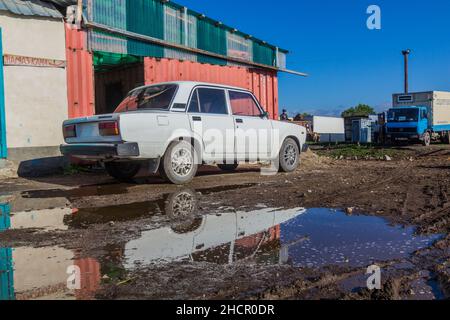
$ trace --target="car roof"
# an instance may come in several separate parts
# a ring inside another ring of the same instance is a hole
[[[213,86],[218,87],[243,91],[249,91],[248,89],[239,87],[231,86],[226,85],[217,83],[199,82],[193,81],[174,81],[172,82],[168,82],[156,83],[139,87],[132,90],[133,91],[144,88],[160,85],[177,85],[186,89],[191,89],[197,86]]]

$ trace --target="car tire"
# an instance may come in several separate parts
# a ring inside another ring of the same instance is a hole
[[[300,150],[298,144],[291,138],[287,138],[284,142],[280,150],[279,157],[280,172],[284,172],[288,173],[293,172],[298,168],[300,161]]]
[[[201,225],[202,220],[201,217],[197,216],[198,201],[196,193],[192,190],[186,189],[187,190],[182,190],[170,195],[165,204],[165,212],[171,221],[171,228],[175,233],[180,234],[184,234],[192,232],[198,229]]]
[[[167,181],[177,185],[187,184],[193,180],[197,173],[198,167],[197,153],[192,145],[186,141],[182,140],[171,144],[167,150],[161,162],[159,170],[162,177]]]
[[[423,140],[423,145],[426,146],[430,146],[431,144],[431,136],[430,132],[426,132],[424,135]]]
[[[127,182],[134,178],[138,174],[141,169],[141,164],[137,162],[128,161],[130,162],[105,162],[105,168],[109,175],[116,179],[120,181]]]
[[[217,165],[219,169],[225,172],[231,172],[235,171],[238,167],[240,165],[236,163],[234,164],[219,164]]]
[[[443,140],[444,143],[449,144],[450,144],[450,131],[447,131],[447,132]]]

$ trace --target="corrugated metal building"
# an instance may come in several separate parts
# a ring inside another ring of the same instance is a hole
[[[63,141],[60,126],[65,118],[81,117],[112,112],[129,90],[141,85],[169,81],[188,80],[221,83],[246,88],[254,92],[265,108],[274,118],[278,118],[278,71],[286,71],[286,51],[170,1],[149,0],[0,0],[0,26],[4,35],[0,38],[0,53],[3,48],[4,59],[0,63],[0,158],[6,157],[8,149],[10,160],[22,160],[59,155],[58,145]],[[24,85],[28,88],[29,95],[20,93]],[[22,41],[10,41],[12,34]],[[3,74],[7,78],[3,86]],[[21,86],[10,86],[14,82]],[[16,27],[27,24],[26,28]]]
[[[166,81],[187,80],[213,82],[237,86],[252,90],[274,118],[278,118],[278,94],[277,71],[286,69],[286,50],[278,48],[201,14],[169,1],[149,0],[83,0],[83,22],[80,29],[75,19],[77,15],[74,5],[66,26],[69,96],[69,116],[76,117],[112,112],[129,90],[140,85]]]
[[[0,158],[21,161],[59,155],[59,146],[63,141],[61,129],[61,121],[68,117],[66,73],[65,34],[63,16],[56,8],[53,3],[36,0],[0,0],[1,59],[0,60]]]

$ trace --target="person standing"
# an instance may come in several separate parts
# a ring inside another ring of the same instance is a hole
[[[289,117],[287,113],[287,110],[285,109],[283,109],[282,114],[280,116],[280,121],[289,121]]]

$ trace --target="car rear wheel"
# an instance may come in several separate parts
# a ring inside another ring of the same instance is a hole
[[[300,151],[298,146],[296,142],[291,138],[287,138],[284,142],[280,151],[279,157],[280,171],[288,173],[295,171],[298,167],[300,162]]]
[[[180,142],[175,142],[170,145],[160,164],[160,173],[163,178],[171,183],[179,185],[191,182],[197,174],[198,164],[196,153],[194,147],[189,143],[185,141],[178,141]]]
[[[220,170],[227,172],[232,172],[236,170],[238,168],[239,164],[235,163],[236,164],[219,164],[217,165]]]
[[[105,168],[109,175],[118,180],[126,182],[134,178],[139,172],[141,168],[141,164],[136,162],[105,162]]]

